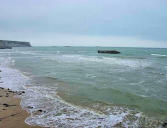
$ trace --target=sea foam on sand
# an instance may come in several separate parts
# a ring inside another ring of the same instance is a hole
[[[7,58],[5,59],[1,59],[0,66],[1,74],[0,72],[1,80],[0,86],[6,88],[8,88],[14,90],[20,90],[24,89],[24,87],[27,83],[29,79],[29,78],[22,74],[19,70],[11,68],[9,67],[14,64],[14,62],[11,58]]]

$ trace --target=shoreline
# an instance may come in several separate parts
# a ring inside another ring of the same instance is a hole
[[[27,111],[23,110],[20,104],[21,100],[20,98],[16,97],[16,96],[25,93],[23,92],[15,92],[9,89],[7,89],[0,87],[0,128],[42,128],[39,126],[31,126],[25,123],[25,119],[30,115]]]

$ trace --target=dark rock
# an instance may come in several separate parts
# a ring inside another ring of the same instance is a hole
[[[98,53],[102,53],[111,54],[120,54],[120,52],[115,50],[98,50]]]
[[[5,103],[3,104],[5,107],[9,107],[9,105]]]
[[[4,103],[3,105],[6,107],[15,106],[17,105],[11,105]]]
[[[18,95],[22,95],[23,94],[22,91],[16,91],[17,96]]]
[[[28,106],[27,107],[28,109],[32,109],[34,107]]]
[[[44,111],[40,109],[39,111],[38,109],[38,112],[42,112]]]
[[[18,114],[13,114],[9,116],[14,116]]]
[[[25,91],[15,91],[14,93],[18,94],[16,95],[21,95],[25,93]]]
[[[167,127],[167,122],[164,122],[162,125],[164,128]]]
[[[22,91],[22,93],[25,93],[25,91]]]

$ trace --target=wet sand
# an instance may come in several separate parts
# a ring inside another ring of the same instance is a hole
[[[31,126],[25,123],[25,120],[29,115],[26,111],[21,108],[20,103],[20,99],[18,98],[16,98],[17,93],[12,91],[8,89],[5,89],[0,87],[0,128],[41,128],[38,126]]]

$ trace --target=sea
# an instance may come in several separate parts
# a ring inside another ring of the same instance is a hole
[[[167,49],[163,48],[139,48],[117,47],[97,47],[57,46],[39,47],[36,46],[32,47],[26,47],[0,50],[0,87],[9,88],[16,91],[26,91],[21,97],[21,107],[31,114],[25,121],[28,125],[37,125],[45,127],[58,128],[142,128],[154,128],[162,127],[163,123],[167,118]],[[121,54],[99,54],[97,50],[117,50],[121,52]]]

